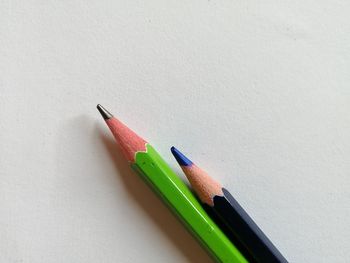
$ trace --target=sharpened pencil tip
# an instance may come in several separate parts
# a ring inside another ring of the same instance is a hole
[[[102,106],[99,104],[98,103],[97,108],[98,110],[104,119],[107,120],[113,117],[113,115],[109,112]]]
[[[194,163],[190,160],[177,149],[173,146],[172,148],[171,146],[171,151],[175,158],[181,167],[182,166],[190,166]]]

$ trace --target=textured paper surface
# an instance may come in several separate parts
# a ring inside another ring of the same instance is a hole
[[[23,263],[168,262],[211,262],[205,253],[140,179],[129,170],[95,106],[100,102],[156,147],[181,175],[169,149],[174,144],[229,189],[290,262],[325,263],[347,263],[350,257],[350,160],[350,50],[350,3],[346,1],[305,1],[301,2],[251,1],[159,1],[5,1],[0,2],[0,262]]]

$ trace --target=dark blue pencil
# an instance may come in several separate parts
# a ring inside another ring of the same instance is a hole
[[[213,216],[213,220],[218,220],[219,225],[223,226],[223,230],[226,234],[236,246],[241,248],[241,252],[250,262],[267,263],[289,263],[262,231],[228,191],[206,173],[197,166],[173,146],[171,150],[174,156],[180,165],[196,194]]]

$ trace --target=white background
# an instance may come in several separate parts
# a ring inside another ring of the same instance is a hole
[[[116,263],[150,262],[154,263],[211,262],[208,256],[139,178],[131,172],[95,107],[99,102],[153,144],[177,172],[181,173],[169,151],[170,146],[175,145],[227,187],[291,263],[345,263],[350,261],[350,73],[350,1],[236,1],[164,0],[27,1],[1,0],[0,5],[0,263]]]

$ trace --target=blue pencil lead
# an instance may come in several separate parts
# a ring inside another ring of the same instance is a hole
[[[171,151],[175,158],[181,167],[182,166],[190,166],[194,163],[190,160],[177,149],[173,146],[172,148],[171,146]]]

